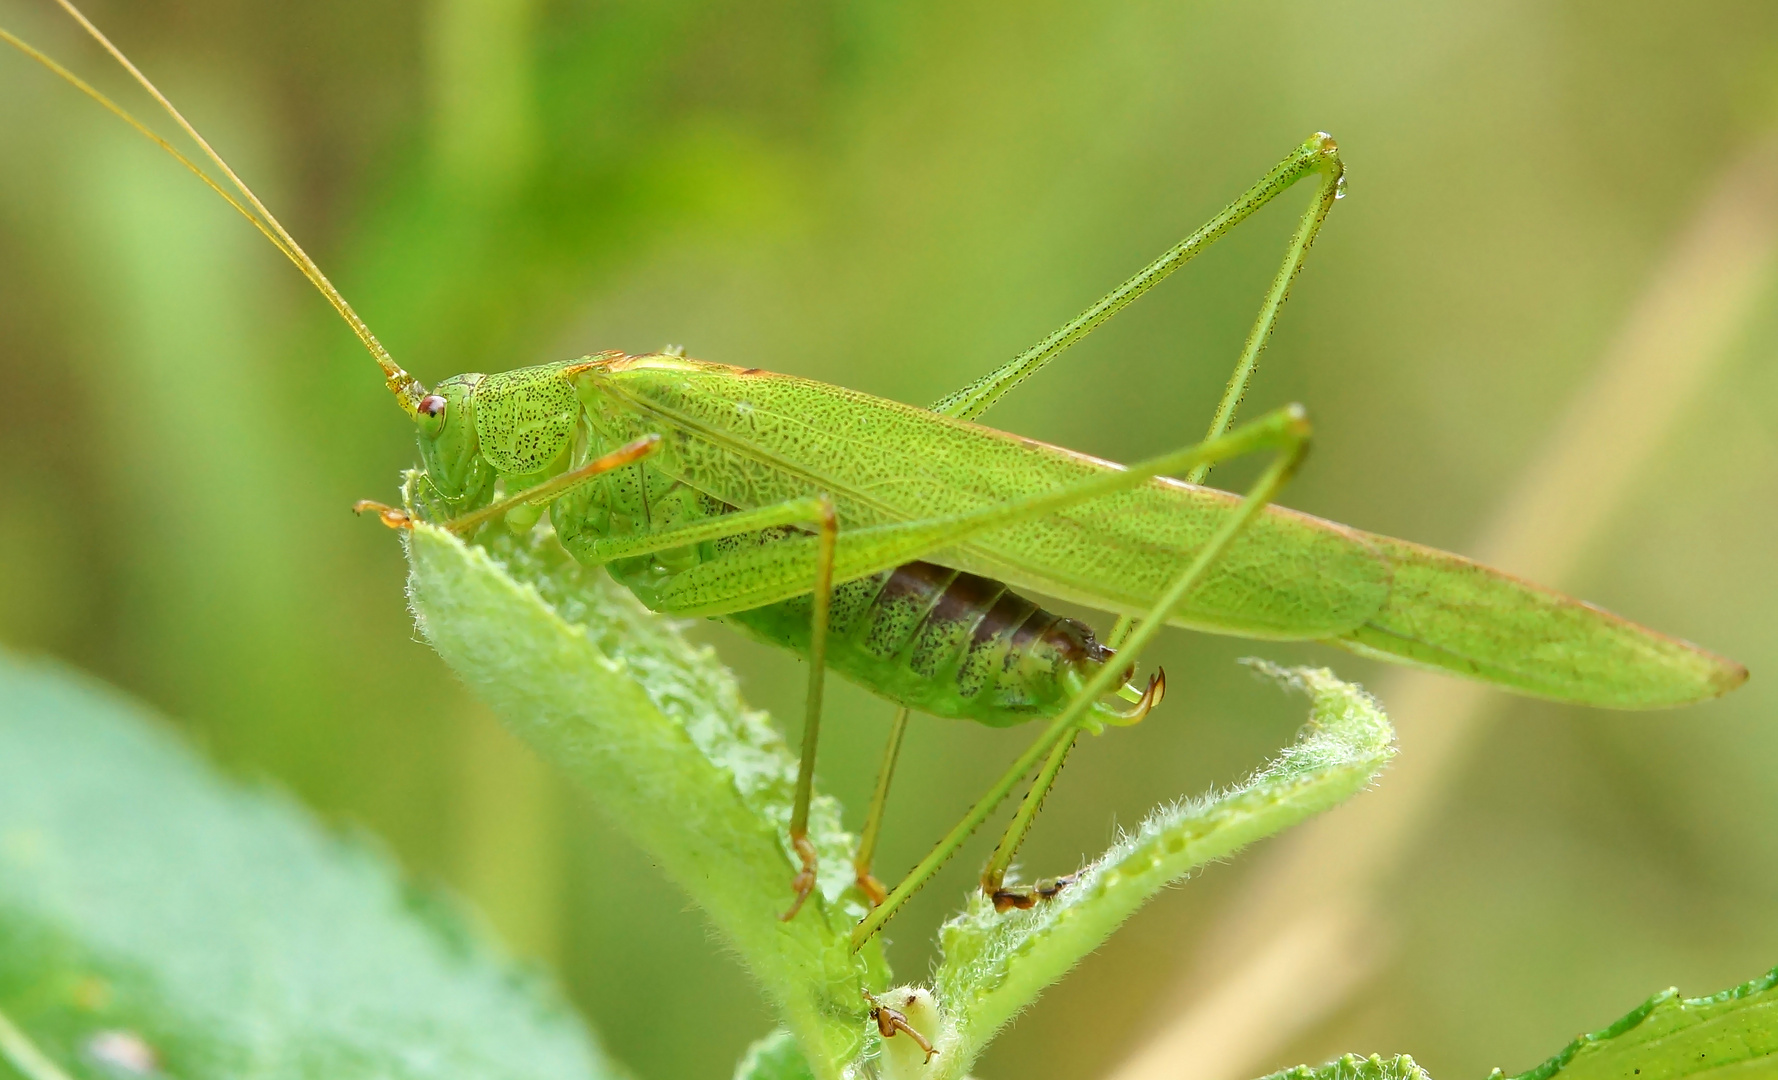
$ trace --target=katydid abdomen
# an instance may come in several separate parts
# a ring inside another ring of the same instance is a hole
[[[928,715],[973,720],[997,728],[1057,713],[1113,655],[1085,624],[1051,613],[1000,582],[927,562],[915,562],[835,587],[826,660],[828,668],[883,697]],[[805,597],[735,613],[721,619],[754,639],[808,655],[812,603]]]

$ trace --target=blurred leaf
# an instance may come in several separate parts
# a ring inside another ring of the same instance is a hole
[[[1778,1076],[1778,971],[1777,967],[1761,978],[1708,997],[1684,999],[1672,988],[1655,995],[1608,1028],[1578,1038],[1558,1054],[1514,1080],[1579,1080],[1632,1077],[1642,1080],[1667,1080],[1711,1074],[1744,1078]],[[1496,1068],[1490,1080],[1505,1076]]]
[[[618,1075],[552,988],[505,962],[450,905],[404,886],[381,851],[330,836],[287,798],[222,781],[140,706],[70,670],[0,654],[0,1010],[12,1021],[4,1055],[30,1076],[45,1075],[27,1062],[31,1046],[76,1076],[107,1077],[155,1072],[190,1080],[212,1077],[610,1077]]]
[[[1386,1059],[1374,1054],[1365,1059],[1348,1053],[1340,1058],[1317,1067],[1303,1065],[1271,1074],[1262,1080],[1428,1080],[1428,1074],[1406,1054]]]
[[[854,956],[848,934],[864,910],[852,891],[851,844],[830,798],[817,800],[810,826],[824,867],[816,894],[796,920],[781,922],[796,864],[785,842],[797,764],[764,714],[745,707],[731,676],[708,650],[693,649],[666,621],[646,610],[599,569],[584,569],[549,539],[534,543],[500,536],[487,548],[467,546],[443,530],[419,524],[409,533],[410,595],[423,632],[454,670],[540,753],[582,784],[609,816],[700,904],[745,960],[810,1056],[818,1076],[836,1075],[862,1048],[865,1017],[861,990],[886,979],[875,942]]]
[[[1578,1039],[1552,1058],[1512,1080],[1584,1080],[1588,1078],[1663,1080],[1714,1075],[1748,1078],[1778,1075],[1778,968],[1759,978],[1709,997],[1682,999],[1674,988],[1659,993],[1609,1027]],[[1365,1060],[1350,1055],[1316,1068],[1302,1066],[1272,1074],[1263,1080],[1426,1080],[1427,1074],[1406,1055],[1387,1060],[1374,1055]],[[1505,1074],[1497,1067],[1489,1080],[1503,1080]]]
[[[814,1076],[805,1057],[790,1032],[780,1029],[752,1044],[737,1066],[733,1080],[814,1080]]]
[[[1340,681],[1327,669],[1283,669],[1251,660],[1253,667],[1312,697],[1311,716],[1300,740],[1275,760],[1233,789],[1162,807],[1086,869],[1053,900],[1021,913],[1000,914],[980,893],[972,894],[969,908],[942,928],[945,955],[934,984],[949,1031],[937,1041],[948,1056],[947,1076],[959,1075],[1004,1024],[1102,942],[1147,900],[1197,868],[1340,803],[1369,784],[1393,755],[1393,732],[1379,704],[1358,686]]]

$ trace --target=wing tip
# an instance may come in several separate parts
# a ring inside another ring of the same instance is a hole
[[[1559,671],[1536,664],[1514,663],[1474,655],[1373,624],[1329,642],[1364,656],[1482,682],[1522,696],[1611,710],[1644,711],[1683,707],[1719,698],[1743,685],[1751,675],[1744,665],[1687,642],[1618,619],[1637,634],[1643,679],[1623,679],[1615,664],[1592,665],[1584,672],[1565,665]],[[1644,649],[1651,644],[1660,646],[1658,656],[1650,657]]]
[[[1708,698],[1720,697],[1744,685],[1750,679],[1750,671],[1746,666],[1736,661],[1715,654],[1700,650],[1714,662],[1713,669],[1708,680],[1710,688]]]

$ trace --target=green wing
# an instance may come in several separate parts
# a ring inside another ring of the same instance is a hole
[[[1326,639],[1363,654],[1464,675],[1530,695],[1615,708],[1654,708],[1714,697],[1746,680],[1742,666],[1571,598],[1449,553],[1360,531],[1280,507],[1269,507],[1232,545],[1216,570],[1171,622],[1202,631],[1265,639]],[[834,497],[843,522],[853,526],[945,516],[1063,486],[1120,465],[893,402],[807,380],[669,357],[637,357],[615,362],[600,374],[600,385],[634,408],[611,410],[625,438],[665,428],[675,433],[659,463],[689,484],[738,507],[756,507],[824,491]],[[1228,493],[1164,479],[1005,529],[932,556],[933,560],[1105,610],[1134,613],[1144,611],[1240,498]]]
[[[1395,574],[1388,602],[1360,627],[1341,636],[1339,644],[1361,654],[1467,676],[1537,697],[1615,708],[1638,709],[1666,707],[1717,696],[1737,687],[1748,678],[1745,667],[1679,639],[1663,635],[1587,603],[1458,556],[1405,541],[1366,534],[1390,560]]]
[[[1122,466],[916,408],[813,381],[668,357],[639,357],[607,367],[599,384],[630,407],[611,410],[609,437],[626,439],[654,430],[670,436],[651,464],[736,507],[753,508],[824,492],[833,497],[843,525],[852,527],[945,517],[1065,486]],[[1162,478],[1070,509],[996,530],[975,540],[926,557],[932,560],[1104,610],[1137,613],[1147,610],[1240,499],[1227,493]],[[1172,622],[1205,631],[1268,639],[1324,638],[1355,629],[1380,608],[1388,594],[1389,567],[1370,543],[1354,530],[1279,507],[1269,507],[1238,538]]]

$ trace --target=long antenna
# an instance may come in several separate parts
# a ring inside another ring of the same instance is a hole
[[[263,203],[164,94],[69,0],[56,1],[150,94],[219,169],[247,203],[230,194],[202,168],[104,94],[37,49],[0,27],[0,39],[38,62],[107,109],[180,162],[246,218],[281,251],[329,301],[383,370],[386,384],[406,413],[415,417],[424,388],[397,363],[339,291]]]

